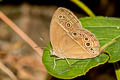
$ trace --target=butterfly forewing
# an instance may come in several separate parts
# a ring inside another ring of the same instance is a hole
[[[82,28],[82,27],[79,20],[78,19],[70,10],[63,8],[62,9],[61,7],[57,9],[53,17],[57,23],[63,27],[64,25],[64,29],[67,31],[70,31],[71,29],[78,28]],[[73,28],[73,26],[74,26],[74,27]]]

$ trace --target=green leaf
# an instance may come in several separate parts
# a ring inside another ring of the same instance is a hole
[[[50,56],[50,51],[51,47],[50,43],[44,50],[43,58],[42,59],[45,66],[49,74],[58,78],[67,79],[76,78],[74,77],[80,76],[86,74],[87,71],[88,73],[88,70],[101,64],[102,64],[106,63],[109,58],[106,54],[102,54],[96,57],[97,58],[86,59],[76,60],[72,59],[68,59],[69,61],[72,65],[70,67],[67,63],[66,60],[57,60],[56,62],[56,66],[54,70],[53,71],[54,63],[54,58],[56,57]]]
[[[120,37],[117,36],[120,36],[120,20],[119,18],[115,18],[109,17],[110,18],[106,17],[87,17],[85,18],[81,18],[80,20],[83,26],[84,27],[96,35],[97,38],[99,39],[101,47],[106,44],[107,44],[113,40],[114,38],[118,37],[115,43],[112,44],[108,46],[105,50],[108,54],[109,54],[110,58],[108,62],[113,63],[120,60],[120,45],[119,47],[120,43]]]
[[[68,59],[69,61],[72,65],[73,66],[69,66],[66,61],[67,60],[60,60],[56,61],[56,66],[55,70],[53,70],[54,62],[53,64],[54,60],[55,57],[51,56],[50,55],[50,51],[51,47],[49,44],[45,49],[43,55],[43,63],[45,66],[48,72],[49,73],[54,76],[58,78],[67,79],[76,78],[74,77],[80,76],[86,74],[89,70],[90,69],[99,65],[102,64],[106,63],[107,61],[111,63],[115,62],[120,60],[120,53],[119,55],[120,51],[120,46],[119,48],[120,42],[120,38],[118,37],[119,38],[115,38],[120,35],[120,20],[119,18],[115,18],[99,17],[88,17],[84,18],[81,18],[80,20],[84,28],[88,29],[90,31],[95,34],[98,39],[99,39],[100,45],[102,47],[107,44],[109,45],[105,49],[106,52],[108,52],[108,54],[107,56],[106,54],[101,54],[98,56],[94,58],[88,59],[82,59],[76,60],[72,59]],[[110,46],[109,43],[113,41],[113,39],[117,40],[112,44]],[[111,57],[110,58],[109,60],[108,60],[108,55]]]
[[[82,23],[83,27],[104,27],[102,28],[107,27],[120,27],[120,18],[108,17],[99,16],[95,17],[88,17],[80,18],[80,20]]]

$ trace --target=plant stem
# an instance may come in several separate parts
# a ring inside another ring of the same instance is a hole
[[[117,80],[120,80],[120,67],[118,62],[116,62],[115,64],[114,62],[114,67]]]
[[[70,0],[77,5],[82,9],[90,16],[94,16],[96,15],[92,12],[93,11],[89,9],[84,3],[79,0]]]
[[[4,71],[12,80],[19,80],[17,78],[12,71],[8,68],[0,61],[0,69]]]

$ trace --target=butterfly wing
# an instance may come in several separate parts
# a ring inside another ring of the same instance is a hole
[[[98,54],[99,56],[99,43],[95,36],[93,34],[86,30],[82,28],[82,27],[79,21],[75,15],[74,17],[74,14],[70,11],[64,8],[58,8],[55,13],[52,19],[50,27],[50,38],[54,53],[54,55],[55,55],[61,58],[65,58],[63,57],[69,58],[82,59],[96,57]]]
[[[63,28],[61,28],[59,24],[54,21],[52,23],[51,21],[50,35],[50,39],[52,46],[54,52],[52,53],[50,53],[60,58],[66,58],[64,57],[68,58],[81,59],[93,57],[89,54],[80,46],[72,39],[67,35],[66,31],[63,30]]]

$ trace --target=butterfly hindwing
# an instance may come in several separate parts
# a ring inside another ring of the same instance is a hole
[[[90,54],[94,56],[99,55],[100,49],[99,51],[100,44],[99,46],[99,41],[97,39],[94,34],[85,29],[75,29],[77,30],[71,30],[73,31],[69,32],[68,36],[69,34],[73,39],[75,42],[76,42],[85,50]]]

